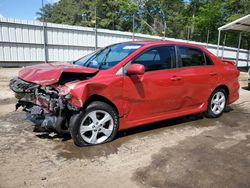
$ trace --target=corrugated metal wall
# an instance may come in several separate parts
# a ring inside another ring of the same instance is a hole
[[[0,18],[0,65],[24,65],[25,63],[36,62],[40,62],[45,60],[45,52],[46,52],[48,61],[68,61],[76,59],[94,50],[95,46],[95,32],[94,28],[82,27],[47,23],[45,26],[46,36],[44,39],[43,23],[37,21],[21,20],[6,18]],[[101,29],[98,29],[97,46],[102,47],[119,42],[132,40],[132,33],[128,32],[124,32]],[[235,60],[236,58],[237,48],[224,47],[224,58]],[[249,59],[247,50],[240,50],[239,61],[239,66],[246,66]],[[135,40],[142,40],[149,39],[158,40],[162,40],[162,37],[139,34],[135,34]],[[209,44],[188,41],[190,43],[195,43],[208,48],[212,53],[217,54],[217,46]],[[166,38],[166,40],[179,41],[188,42],[186,41],[170,38]],[[222,47],[221,45],[219,56],[222,56]],[[44,52],[44,41],[46,41],[46,49]]]

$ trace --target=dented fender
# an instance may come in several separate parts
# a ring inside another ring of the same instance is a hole
[[[86,81],[86,80],[75,82],[69,82],[62,86],[58,86],[57,89],[59,90],[59,94],[61,95],[65,95],[70,94],[72,98],[68,101],[70,104],[79,108],[82,108],[86,102],[91,96],[96,95],[106,98],[108,100],[116,106],[119,112],[119,115],[122,115],[124,110],[124,109],[120,107],[123,106],[123,84],[124,80],[123,76],[118,76],[114,77],[110,77],[96,78],[95,79]]]

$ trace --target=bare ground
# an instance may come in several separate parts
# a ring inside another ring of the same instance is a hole
[[[200,115],[184,117],[152,124],[129,130],[120,132],[116,140],[110,143],[93,147],[80,148],[75,146],[70,138],[60,138],[56,134],[36,131],[30,122],[25,120],[25,114],[20,111],[14,112],[15,99],[8,88],[8,80],[16,75],[19,69],[0,69],[0,187],[6,188],[13,187],[92,187],[204,187],[250,187],[250,92],[246,88],[246,74],[242,73],[240,77],[241,84],[240,95],[240,100],[230,106],[231,110],[218,119],[208,119]]]

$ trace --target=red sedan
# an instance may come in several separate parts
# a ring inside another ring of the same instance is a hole
[[[50,63],[31,66],[21,70],[18,77],[10,81],[10,87],[15,93],[19,100],[16,107],[22,106],[30,120],[36,124],[47,129],[55,129],[59,134],[70,133],[76,145],[80,146],[100,144],[113,140],[118,130],[126,129],[145,124],[195,113],[205,112],[206,116],[214,118],[222,114],[226,105],[231,104],[239,98],[239,84],[238,80],[239,72],[233,62],[221,60],[204,48],[194,44],[160,41],[136,41],[116,44],[103,48],[78,60],[68,63]]]

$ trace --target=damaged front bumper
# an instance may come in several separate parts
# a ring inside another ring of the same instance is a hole
[[[69,95],[64,96],[60,96],[58,91],[54,87],[50,86],[42,86],[38,84],[34,83],[30,83],[23,80],[19,78],[15,78],[10,81],[9,88],[15,93],[15,97],[19,100],[16,105],[16,111],[19,107],[23,107],[23,109],[27,114],[27,118],[35,124],[47,129],[52,129],[56,130],[59,134],[63,134],[68,132],[68,121],[70,116],[75,112],[79,110],[79,108],[75,107],[68,103]]]

